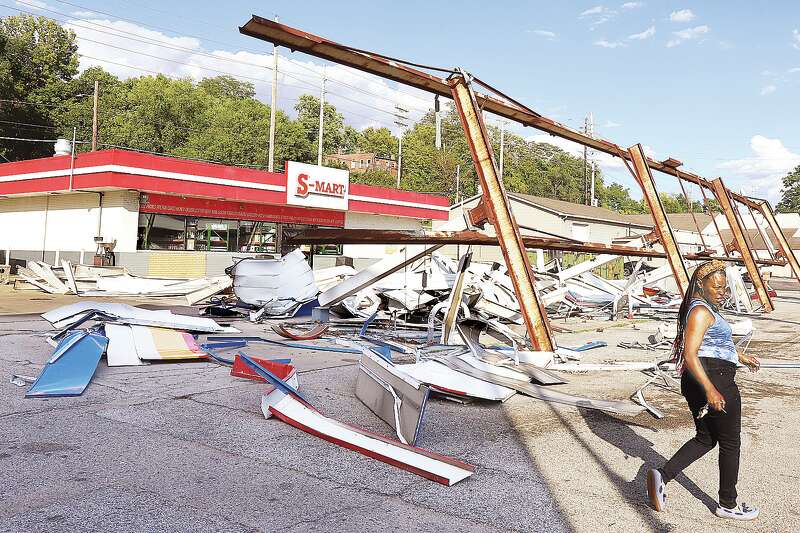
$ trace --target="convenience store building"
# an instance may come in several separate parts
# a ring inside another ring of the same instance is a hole
[[[448,218],[449,204],[447,197],[351,183],[348,171],[288,161],[285,173],[273,173],[252,169],[178,159],[122,150],[106,150],[87,153],[0,164],[0,258],[13,263],[34,259],[56,264],[62,259],[91,264],[99,243],[112,243],[115,262],[140,276],[195,277],[220,274],[236,257],[282,253],[282,233],[286,228],[421,229]],[[365,261],[379,259],[398,247],[378,245],[356,246],[321,246],[312,249],[315,267],[332,265],[339,254]]]

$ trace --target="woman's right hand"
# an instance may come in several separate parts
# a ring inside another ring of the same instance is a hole
[[[725,407],[725,399],[721,393],[712,385],[706,390],[706,394],[707,400],[709,406],[716,411],[723,411]]]

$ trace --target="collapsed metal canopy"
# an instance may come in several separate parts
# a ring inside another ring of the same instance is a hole
[[[313,34],[254,15],[249,22],[239,28],[240,33],[327,60],[348,66],[435,94],[452,98],[451,88],[445,79],[412,67],[406,62],[344,45]],[[476,92],[475,96],[480,107],[484,110],[520,123],[575,142],[628,161],[632,160],[631,155],[622,147],[608,140],[589,136],[543,116],[517,102],[512,102]],[[698,175],[677,169],[682,163],[672,157],[660,162],[646,157],[646,163],[650,168],[699,185],[709,191],[713,190],[711,182]],[[732,192],[733,199],[758,210],[760,201]]]
[[[291,245],[310,244],[397,244],[442,245],[471,245],[500,246],[498,238],[476,231],[394,230],[364,229],[327,229],[297,230],[285,229],[283,235],[284,242]],[[653,249],[630,246],[587,242],[577,243],[572,241],[528,236],[522,236],[522,240],[526,248],[533,249],[607,254],[636,257],[666,258],[668,254]],[[719,256],[700,254],[686,254],[682,257],[691,260],[704,260],[717,259],[728,262],[743,263],[743,259],[739,257]],[[787,263],[783,260],[762,259],[754,261],[760,265],[773,266],[783,266]]]
[[[420,69],[436,70],[448,73],[455,73],[451,70],[417,65],[341,44],[319,36],[254,15],[239,31],[243,34],[327,60],[348,66],[435,94],[452,98],[452,88],[445,79]],[[500,98],[475,92],[475,97],[480,108],[520,123],[623,159],[626,163],[633,162],[632,154],[618,145],[607,140],[590,136],[547,118],[525,106],[496,91]],[[742,204],[761,213],[777,237],[779,250],[788,260],[795,276],[800,282],[800,264],[794,258],[785,236],[775,222],[771,207],[765,200],[751,198],[728,190],[731,201]],[[681,170],[682,162],[671,157],[659,162],[645,157],[644,161],[647,167],[696,185],[716,196],[714,187],[711,181],[693,173]],[[737,224],[731,228],[734,233],[741,232]],[[744,257],[748,252],[739,249]],[[481,82],[485,87],[494,90]]]
[[[765,311],[770,312],[773,307],[754,257],[744,241],[741,216],[727,212],[733,209],[732,202],[738,202],[764,212],[765,203],[736,194],[722,186],[720,179],[711,182],[699,176],[677,170],[683,163],[673,158],[660,162],[647,158],[639,144],[626,151],[614,143],[586,135],[546,118],[463,71],[422,66],[346,46],[254,15],[239,31],[244,34],[264,40],[437,94],[450,97],[454,100],[484,194],[482,202],[468,214],[473,224],[492,223],[514,286],[530,341],[536,349],[547,350],[553,343],[545,312],[535,292],[533,275],[525,251],[526,246],[515,219],[490,144],[482,113],[488,111],[622,159],[636,178],[650,207],[657,233],[681,292],[688,288],[688,274],[652,176],[652,168],[699,186],[712,192],[725,211],[730,226],[736,238],[735,243]],[[472,89],[473,81],[499,97],[478,94]],[[413,67],[450,73],[447,80]],[[800,265],[795,261],[789,263],[800,281]],[[779,248],[784,248],[779,238]]]

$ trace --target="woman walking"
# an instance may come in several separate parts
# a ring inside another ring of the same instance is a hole
[[[740,520],[754,520],[760,511],[743,503],[737,504],[737,486],[739,467],[741,418],[741,397],[734,378],[738,362],[744,364],[752,371],[758,371],[759,362],[755,357],[738,354],[733,343],[731,328],[717,310],[725,301],[727,287],[724,262],[714,260],[702,264],[695,270],[680,308],[678,318],[678,330],[674,346],[674,355],[681,378],[681,392],[686,399],[696,425],[696,435],[682,446],[669,461],[660,468],[649,471],[647,477],[648,495],[652,506],[658,511],[664,510],[666,501],[665,485],[695,461],[719,444],[719,500],[715,513],[718,517]]]

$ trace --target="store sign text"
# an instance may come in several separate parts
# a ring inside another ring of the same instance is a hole
[[[287,162],[287,204],[294,205],[346,211],[348,207],[349,171],[345,170],[294,162]]]

